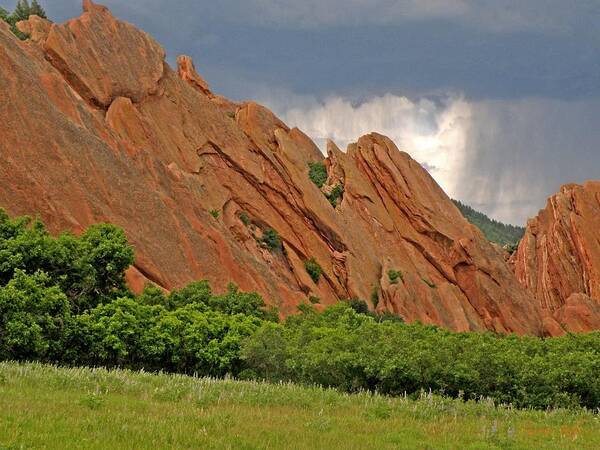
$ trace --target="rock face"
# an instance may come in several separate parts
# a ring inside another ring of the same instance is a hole
[[[54,24],[28,42],[20,42],[0,23],[0,146],[3,161],[0,167],[0,205],[13,214],[40,214],[54,232],[67,229],[78,232],[94,222],[109,221],[125,229],[138,257],[127,278],[136,291],[150,281],[168,290],[198,279],[207,279],[220,291],[232,280],[245,290],[256,290],[285,315],[292,313],[311,296],[319,297],[322,306],[353,297],[367,299],[374,310],[395,312],[408,321],[418,320],[458,330],[488,330],[542,335],[561,332],[562,328],[519,283],[503,258],[464,217],[425,170],[384,136],[376,134],[365,135],[343,152],[330,142],[326,160],[314,143],[298,129],[288,127],[269,110],[252,102],[238,104],[213,94],[188,57],[179,57],[177,73],[164,62],[164,50],[146,33],[114,18],[106,8],[85,0],[83,15],[62,25]],[[587,300],[574,299],[562,323],[577,329],[588,328]],[[309,163],[325,162],[328,178],[320,189],[309,178]],[[281,249],[269,249],[261,240],[268,229],[276,230],[282,242]],[[313,257],[324,271],[317,283],[309,276],[303,263]]]
[[[539,213],[537,217],[529,221],[525,235],[513,259],[516,275],[520,282],[534,295],[543,311],[555,318],[566,330],[582,331],[600,328],[600,182],[588,182],[583,185],[572,184],[563,186],[560,191],[549,199],[546,208]]]

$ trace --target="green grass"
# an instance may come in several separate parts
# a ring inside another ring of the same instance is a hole
[[[194,378],[180,375],[158,375],[120,370],[88,369],[65,369],[39,364],[0,363],[0,448],[98,448],[164,449],[170,448],[235,449],[400,449],[405,448],[460,449],[573,449],[600,448],[600,421],[598,416],[584,410],[522,411],[494,407],[490,402],[464,402],[426,395],[417,401],[401,398],[392,399],[365,393],[350,395],[316,387]]]

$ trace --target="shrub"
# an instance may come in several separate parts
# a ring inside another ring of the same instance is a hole
[[[220,213],[221,212],[217,209],[212,209],[208,212],[213,216],[213,218],[217,219],[219,217]]]
[[[364,300],[356,298],[352,298],[352,299],[347,300],[348,305],[357,313],[362,314],[369,314],[370,312],[367,304]]]
[[[326,195],[331,205],[335,208],[337,205],[338,199],[341,199],[343,195],[344,191],[344,189],[342,185],[338,184],[332,189],[330,193]]]
[[[518,249],[520,242],[519,240],[518,242],[507,244],[506,243],[505,248],[510,255],[514,254]]]
[[[226,113],[229,118],[234,119],[236,118],[236,116],[235,112],[231,111],[229,111]]]
[[[371,302],[374,308],[378,308],[377,307],[379,303],[379,298],[378,291],[377,287],[374,286],[371,291],[371,295],[370,296]]]
[[[404,280],[402,272],[397,270],[391,269],[389,270],[388,271],[388,279],[391,285],[392,284],[397,284],[398,280],[402,281]]]
[[[242,211],[239,215],[239,217],[241,221],[245,226],[249,226],[251,222],[251,221],[248,215],[245,211]]]
[[[341,302],[320,313],[308,308],[301,314],[290,316],[283,325],[268,329],[264,326],[248,340],[242,351],[247,368],[254,371],[256,377],[322,385],[350,392],[368,390],[387,395],[407,395],[417,398],[422,390],[467,399],[491,398],[500,403],[510,403],[516,407],[546,408],[571,406],[577,404],[591,408],[600,407],[600,380],[597,376],[600,365],[600,334],[574,335],[545,339],[531,337],[501,336],[488,333],[455,333],[432,326],[401,323],[402,319],[390,314],[378,316],[356,312],[358,303]],[[250,361],[257,361],[268,367],[268,375]],[[271,354],[278,355],[276,360],[267,359]]]
[[[273,251],[277,250],[281,250],[282,246],[280,237],[276,231],[272,228],[268,228],[268,229],[264,231],[261,241],[269,250]]]
[[[326,165],[322,162],[308,162],[309,170],[309,177],[314,184],[320,189],[325,183],[328,177],[327,172]]]
[[[318,283],[322,273],[322,269],[314,257],[312,257],[309,259],[304,261],[304,265],[307,272],[311,278],[315,283]]]
[[[311,304],[320,304],[320,298],[317,296],[309,296],[309,300]]]

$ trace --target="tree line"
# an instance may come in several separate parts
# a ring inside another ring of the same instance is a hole
[[[310,303],[300,305],[299,312],[280,322],[276,310],[267,307],[259,294],[242,292],[232,283],[224,293],[214,293],[207,281],[198,281],[168,293],[150,285],[138,297],[128,290],[123,275],[134,260],[134,253],[122,229],[109,224],[93,225],[78,237],[66,232],[54,238],[40,221],[26,217],[11,218],[0,209],[0,360],[53,362],[58,364],[118,367],[222,377],[226,376],[325,385],[349,392],[368,390],[391,395],[418,396],[423,390],[468,399],[487,397],[519,407],[600,407],[600,332],[546,339],[478,333],[455,333],[432,326],[408,324],[369,312],[365,302],[357,299],[341,302],[319,313]]]

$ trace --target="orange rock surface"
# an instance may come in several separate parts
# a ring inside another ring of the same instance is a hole
[[[238,104],[213,94],[188,57],[179,57],[177,72],[167,66],[163,49],[147,34],[113,17],[106,8],[85,0],[83,15],[64,24],[54,24],[25,43],[18,40],[0,23],[0,146],[3,160],[0,169],[0,205],[13,214],[40,214],[54,232],[66,229],[78,232],[94,222],[109,221],[124,228],[136,251],[137,259],[127,278],[137,291],[150,281],[168,290],[198,279],[208,279],[218,292],[232,280],[245,290],[256,290],[284,314],[292,313],[311,296],[318,296],[323,306],[351,297],[366,299],[374,310],[395,312],[408,321],[417,320],[459,330],[488,330],[539,335],[561,333],[564,326],[584,330],[593,322],[584,306],[590,302],[576,299],[565,313],[569,318],[548,316],[532,292],[521,286],[500,253],[490,245],[476,228],[467,223],[448,197],[421,166],[386,137],[374,133],[362,137],[343,153],[331,141],[325,162],[329,177],[321,190],[310,181],[308,163],[322,161],[325,157],[302,131],[287,126],[266,108],[252,102]],[[278,231],[283,248],[271,252],[260,240],[268,228]],[[316,284],[306,272],[304,261],[314,257],[324,271]],[[324,194],[342,186],[343,194],[334,207]],[[391,269],[400,273],[395,280],[387,275]]]
[[[580,185],[572,184],[563,186],[560,192],[550,198],[545,209],[528,222],[526,232],[517,252],[513,257],[514,269],[518,279],[535,297],[543,311],[557,320],[567,331],[584,331],[600,328],[600,182],[596,181]]]

